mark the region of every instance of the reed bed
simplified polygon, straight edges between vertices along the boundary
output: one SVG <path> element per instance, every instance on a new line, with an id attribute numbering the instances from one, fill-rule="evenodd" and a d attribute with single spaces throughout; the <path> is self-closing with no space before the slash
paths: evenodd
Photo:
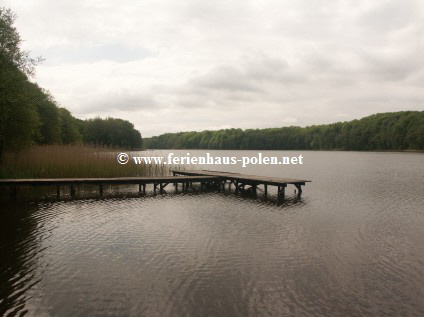
<path id="1" fill-rule="evenodd" d="M 126 164 L 119 164 L 116 158 L 118 153 L 123 152 L 130 154 L 128 151 L 123 151 L 116 149 L 83 145 L 47 145 L 43 146 L 36 146 L 20 151 L 6 153 L 2 164 L 0 167 L 0 178 L 81 178 L 124 177 L 158 176 L 169 175 L 171 166 L 155 164 L 141 164 L 137 165 L 130 161 Z"/>

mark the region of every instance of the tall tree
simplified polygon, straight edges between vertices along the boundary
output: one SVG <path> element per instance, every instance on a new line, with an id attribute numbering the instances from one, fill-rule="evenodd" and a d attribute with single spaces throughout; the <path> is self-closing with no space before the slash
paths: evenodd
<path id="1" fill-rule="evenodd" d="M 17 16 L 13 13 L 11 9 L 0 7 L 0 52 L 20 70 L 27 75 L 34 75 L 35 71 L 35 67 L 38 63 L 42 61 L 41 57 L 32 58 L 29 51 L 24 50 L 21 48 L 22 40 L 18 32 L 14 26 L 15 21 Z"/>
<path id="2" fill-rule="evenodd" d="M 19 148 L 31 144 L 38 132 L 39 119 L 35 104 L 30 95 L 29 91 L 31 87 L 29 82 L 27 76 L 34 74 L 34 68 L 39 59 L 34 59 L 30 57 L 28 52 L 21 49 L 21 39 L 19 34 L 13 24 L 16 17 L 10 9 L 0 8 L 0 163 L 6 148 Z"/>

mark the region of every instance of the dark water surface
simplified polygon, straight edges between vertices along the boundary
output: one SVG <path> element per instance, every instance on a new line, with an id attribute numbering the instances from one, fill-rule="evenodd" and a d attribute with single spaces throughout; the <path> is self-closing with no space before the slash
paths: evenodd
<path id="1" fill-rule="evenodd" d="M 263 175 L 312 179 L 305 188 L 301 201 L 290 200 L 288 204 L 280 206 L 270 202 L 218 192 L 173 194 L 171 190 L 164 195 L 142 197 L 8 203 L 2 203 L 0 217 L 0 315 L 57 316 L 363 316 L 424 316 L 424 154 L 390 153 L 268 151 L 263 155 L 288 156 L 303 154 L 305 164 L 294 166 L 211 166 L 207 168 Z M 208 151 L 213 155 L 257 155 L 256 151 Z M 207 151 L 190 151 L 191 155 L 201 155 Z M 288 186 L 287 193 L 292 196 L 294 188 Z"/>

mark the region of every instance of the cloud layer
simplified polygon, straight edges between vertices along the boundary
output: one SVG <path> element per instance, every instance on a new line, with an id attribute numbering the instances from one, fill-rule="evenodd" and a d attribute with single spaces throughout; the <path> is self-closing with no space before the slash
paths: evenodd
<path id="1" fill-rule="evenodd" d="M 51 91 L 58 101 L 78 117 L 115 116 L 130 120 L 146 136 L 175 131 L 213 129 L 234 127 L 249 128 L 277 127 L 291 125 L 304 125 L 349 120 L 378 112 L 406 110 L 423 110 L 424 91 L 421 87 L 424 77 L 424 5 L 418 0 L 341 1 L 321 0 L 312 1 L 300 0 L 201 1 L 139 0 L 71 0 L 7 0 L 5 4 L 18 14 L 17 27 L 25 41 L 25 48 L 47 59 L 38 67 L 36 80 L 45 88 Z"/>

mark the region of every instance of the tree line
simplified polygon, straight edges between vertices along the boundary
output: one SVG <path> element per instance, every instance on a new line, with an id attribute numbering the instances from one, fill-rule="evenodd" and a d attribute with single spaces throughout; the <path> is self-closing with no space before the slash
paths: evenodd
<path id="1" fill-rule="evenodd" d="M 383 113 L 375 114 L 358 120 L 322 125 L 316 125 L 305 127 L 292 126 L 279 128 L 257 129 L 226 129 L 215 131 L 169 133 L 144 139 L 145 147 L 151 149 L 238 149 L 261 150 L 424 150 L 424 111 L 400 111 L 402 112 Z"/>
<path id="2" fill-rule="evenodd" d="M 69 111 L 59 106 L 50 93 L 40 87 L 35 83 L 30 81 L 30 77 L 34 75 L 35 67 L 42 59 L 30 57 L 29 52 L 21 49 L 22 40 L 14 25 L 16 15 L 9 9 L 0 7 L 0 157 L 2 157 L 5 151 L 20 149 L 36 144 L 71 144 L 86 143 L 100 145 L 133 148 L 138 148 L 142 146 L 142 140 L 140 132 L 134 129 L 133 124 L 122 119 L 110 118 L 103 119 L 99 118 L 84 120 L 73 117 Z"/>

